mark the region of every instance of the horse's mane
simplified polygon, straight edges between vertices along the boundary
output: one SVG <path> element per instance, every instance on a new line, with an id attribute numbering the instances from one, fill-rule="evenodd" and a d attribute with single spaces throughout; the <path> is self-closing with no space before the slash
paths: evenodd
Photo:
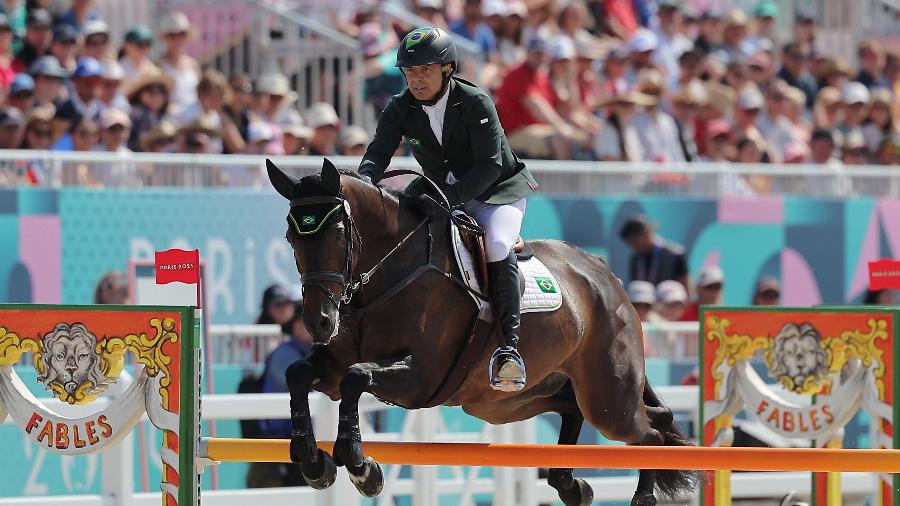
<path id="1" fill-rule="evenodd" d="M 330 193 L 321 186 L 321 175 L 317 173 L 301 178 L 299 187 L 295 191 L 295 197 L 303 197 L 330 196 Z M 360 174 L 353 170 L 342 168 L 337 168 L 339 174 L 355 179 L 365 184 L 378 189 L 394 197 L 399 199 L 401 192 L 396 189 L 388 187 L 377 187 L 367 182 Z"/>

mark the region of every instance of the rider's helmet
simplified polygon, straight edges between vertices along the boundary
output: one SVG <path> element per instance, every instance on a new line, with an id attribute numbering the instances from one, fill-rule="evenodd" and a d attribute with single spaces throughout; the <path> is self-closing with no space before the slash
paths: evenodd
<path id="1" fill-rule="evenodd" d="M 456 46 L 450 34 L 445 29 L 434 27 L 423 27 L 412 31 L 404 37 L 398 49 L 396 66 L 402 68 L 433 64 L 449 65 L 448 69 L 443 71 L 444 75 L 444 82 L 440 92 L 436 96 L 434 103 L 443 94 L 452 75 L 458 68 Z"/>

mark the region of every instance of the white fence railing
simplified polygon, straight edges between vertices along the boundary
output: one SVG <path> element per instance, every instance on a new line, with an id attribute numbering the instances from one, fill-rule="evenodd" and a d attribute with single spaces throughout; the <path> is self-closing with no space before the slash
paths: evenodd
<path id="1" fill-rule="evenodd" d="M 493 494 L 494 506 L 535 506 L 557 502 L 556 492 L 538 477 L 538 470 L 531 468 L 494 468 L 492 478 L 479 478 L 479 469 L 454 467 L 449 478 L 439 477 L 438 467 L 413 466 L 411 478 L 400 477 L 400 465 L 386 468 L 386 481 L 380 504 L 393 504 L 393 498 L 411 496 L 413 506 L 436 506 L 441 496 L 458 496 L 461 505 L 474 505 L 475 494 Z M 536 420 L 500 426 L 485 424 L 479 432 L 455 433 L 448 431 L 439 408 L 408 411 L 400 433 L 374 432 L 366 414 L 392 409 L 367 394 L 360 403 L 361 425 L 365 441 L 420 441 L 537 442 Z M 130 437 L 104 454 L 103 495 L 14 498 L 0 499 L 0 506 L 147 506 L 159 504 L 159 493 L 122 494 L 133 489 L 133 444 Z M 340 469 L 336 485 L 326 491 L 298 488 L 203 491 L 202 501 L 205 506 L 244 506 L 249 503 L 294 506 L 301 504 L 320 506 L 360 506 L 361 498 L 347 477 L 345 469 Z M 289 414 L 288 394 L 256 394 L 252 395 L 204 395 L 202 419 L 209 420 L 287 418 Z M 810 487 L 807 473 L 733 473 L 732 494 L 735 499 L 778 499 L 791 490 L 809 497 Z M 636 488 L 637 476 L 588 478 L 599 501 L 628 501 Z M 310 399 L 317 436 L 325 440 L 335 438 L 337 423 L 337 404 L 320 394 L 313 394 Z M 698 387 L 658 387 L 664 402 L 676 412 L 687 413 L 697 427 L 698 413 Z M 846 473 L 841 476 L 844 499 L 859 499 L 876 491 L 876 475 L 860 473 Z M 58 401 L 49 401 L 48 406 L 71 417 L 97 406 L 69 407 Z M 233 408 L 241 405 L 240 414 Z M 696 495 L 689 500 L 696 503 Z"/>
<path id="2" fill-rule="evenodd" d="M 823 197 L 871 196 L 900 198 L 900 166 L 871 166 L 835 167 L 811 164 L 742 164 L 720 163 L 665 164 L 653 162 L 594 162 L 526 160 L 526 166 L 537 176 L 541 193 L 583 195 L 644 193 L 714 197 L 725 196 L 762 196 L 751 191 L 746 178 L 752 176 L 755 181 L 765 180 L 773 195 L 782 193 Z M 269 188 L 264 156 L 248 155 L 204 155 L 176 154 L 30 151 L 26 150 L 5 150 L 0 153 L 0 175 L 6 175 L 0 181 L 17 180 L 15 174 L 36 163 L 49 174 L 47 186 L 81 185 L 78 174 L 86 171 L 108 187 L 144 187 L 148 186 Z M 298 176 L 316 173 L 321 169 L 323 157 L 311 156 L 269 157 L 280 167 Z M 340 168 L 357 169 L 361 158 L 337 156 L 328 158 Z M 408 157 L 394 157 L 390 168 L 420 169 L 414 158 Z M 233 172 L 240 172 L 240 185 L 234 184 Z"/>

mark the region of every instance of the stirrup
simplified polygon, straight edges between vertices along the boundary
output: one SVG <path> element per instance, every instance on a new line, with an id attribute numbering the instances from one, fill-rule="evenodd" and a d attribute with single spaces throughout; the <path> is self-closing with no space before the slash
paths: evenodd
<path id="1" fill-rule="evenodd" d="M 491 388 L 498 391 L 507 392 L 516 392 L 522 390 L 526 383 L 526 373 L 524 360 L 516 349 L 508 346 L 497 349 L 492 355 L 489 364 L 489 376 Z M 494 373 L 495 362 L 499 359 L 505 359 L 500 363 L 496 376 Z"/>

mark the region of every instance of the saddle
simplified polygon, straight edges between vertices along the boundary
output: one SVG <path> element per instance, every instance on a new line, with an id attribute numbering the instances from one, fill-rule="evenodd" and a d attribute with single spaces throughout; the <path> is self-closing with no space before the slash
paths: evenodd
<path id="1" fill-rule="evenodd" d="M 479 285 L 481 286 L 484 294 L 489 293 L 487 267 L 487 259 L 483 236 L 476 236 L 471 234 L 461 233 L 460 237 L 465 248 L 469 251 L 473 258 L 477 273 Z M 513 249 L 519 261 L 524 261 L 530 259 L 534 253 L 530 245 L 525 242 L 523 238 L 519 235 Z M 461 220 L 474 225 L 478 225 L 471 216 L 464 214 L 458 214 L 457 217 Z M 520 285 L 520 292 L 524 293 L 525 287 L 525 281 L 520 271 L 519 277 Z"/>

